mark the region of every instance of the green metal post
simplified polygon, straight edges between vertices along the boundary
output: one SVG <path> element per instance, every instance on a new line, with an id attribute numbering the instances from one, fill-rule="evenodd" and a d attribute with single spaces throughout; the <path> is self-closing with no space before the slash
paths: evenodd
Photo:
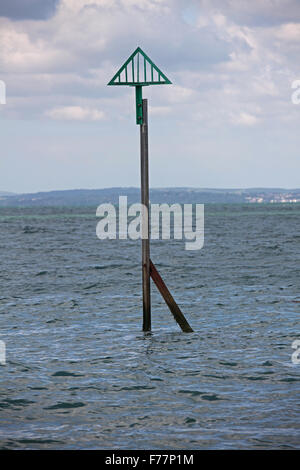
<path id="1" fill-rule="evenodd" d="M 143 116 L 142 97 L 142 86 L 135 86 L 136 94 L 136 123 L 140 125 L 143 123 Z"/>

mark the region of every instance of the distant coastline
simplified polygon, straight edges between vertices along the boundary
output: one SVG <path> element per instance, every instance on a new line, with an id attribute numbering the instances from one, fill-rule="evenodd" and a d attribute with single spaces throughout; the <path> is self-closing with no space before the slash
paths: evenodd
<path id="1" fill-rule="evenodd" d="M 203 188 L 194 188 L 182 187 L 180 188 L 155 188 L 151 189 L 150 194 L 151 202 L 156 203 L 221 203 L 300 203 L 300 189 L 264 188 L 231 189 Z M 92 189 L 80 189 L 17 194 L 0 191 L 0 207 L 7 207 L 60 206 L 89 206 L 98 205 L 105 202 L 118 203 L 119 195 L 128 197 L 128 203 L 138 202 L 140 198 L 140 192 L 139 188 L 129 187 L 114 187 L 116 188 Z"/>

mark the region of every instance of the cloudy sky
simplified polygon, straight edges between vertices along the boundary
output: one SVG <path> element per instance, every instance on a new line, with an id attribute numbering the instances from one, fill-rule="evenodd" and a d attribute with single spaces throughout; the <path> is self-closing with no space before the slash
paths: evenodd
<path id="1" fill-rule="evenodd" d="M 292 104 L 293 82 L 300 79 L 300 0 L 6 0 L 0 2 L 0 78 L 6 85 L 6 104 L 0 104 L 1 157 L 0 162 L 0 191 L 31 192 L 43 190 L 121 186 L 139 186 L 139 129 L 135 122 L 134 90 L 130 87 L 106 87 L 107 83 L 136 47 L 140 46 L 171 80 L 173 85 L 146 87 L 143 95 L 149 99 L 150 183 L 152 187 L 182 186 L 205 187 L 300 187 L 300 105 Z"/>

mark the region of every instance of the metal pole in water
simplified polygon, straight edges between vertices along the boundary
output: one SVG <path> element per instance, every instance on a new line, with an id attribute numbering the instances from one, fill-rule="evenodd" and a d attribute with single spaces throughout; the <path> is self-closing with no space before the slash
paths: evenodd
<path id="1" fill-rule="evenodd" d="M 191 332 L 193 331 L 171 294 L 159 273 L 150 259 L 149 189 L 148 154 L 148 115 L 147 100 L 142 98 L 142 86 L 155 85 L 171 84 L 171 82 L 166 76 L 139 47 L 131 54 L 131 55 L 113 77 L 108 84 L 118 86 L 134 86 L 136 94 L 136 124 L 140 125 L 140 148 L 141 170 L 141 188 L 142 216 L 142 280 L 143 302 L 143 331 L 147 332 L 151 331 L 151 307 L 150 284 L 150 275 L 183 332 Z M 140 57 L 144 62 L 144 66 L 140 68 Z M 149 76 L 149 66 L 151 70 L 151 79 Z M 148 77 L 147 74 L 147 64 L 148 66 Z"/>
<path id="2" fill-rule="evenodd" d="M 151 331 L 151 305 L 150 282 L 150 254 L 149 205 L 149 175 L 148 152 L 148 112 L 147 99 L 142 99 L 142 122 L 140 126 L 140 147 L 141 169 L 141 202 L 143 206 L 142 213 L 142 280 L 143 302 L 143 331 L 146 332 Z"/>

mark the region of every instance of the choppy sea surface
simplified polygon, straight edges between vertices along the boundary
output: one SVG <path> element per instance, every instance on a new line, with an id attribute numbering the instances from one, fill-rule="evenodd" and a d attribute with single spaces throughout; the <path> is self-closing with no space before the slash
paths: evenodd
<path id="1" fill-rule="evenodd" d="M 0 215 L 0 326 L 0 339 L 6 343 L 6 364 L 0 365 L 0 448 L 8 449 L 300 449 L 300 364 L 292 363 L 292 343 L 300 337 L 299 321 L 300 305 L 300 205 L 232 205 L 205 205 L 205 243 L 201 251 L 186 251 L 182 240 L 153 240 L 151 257 L 195 332 L 190 334 L 181 332 L 156 289 L 152 285 L 152 335 L 144 335 L 141 330 L 142 317 L 140 240 L 99 240 L 96 236 L 96 208 L 0 208 Z"/>

